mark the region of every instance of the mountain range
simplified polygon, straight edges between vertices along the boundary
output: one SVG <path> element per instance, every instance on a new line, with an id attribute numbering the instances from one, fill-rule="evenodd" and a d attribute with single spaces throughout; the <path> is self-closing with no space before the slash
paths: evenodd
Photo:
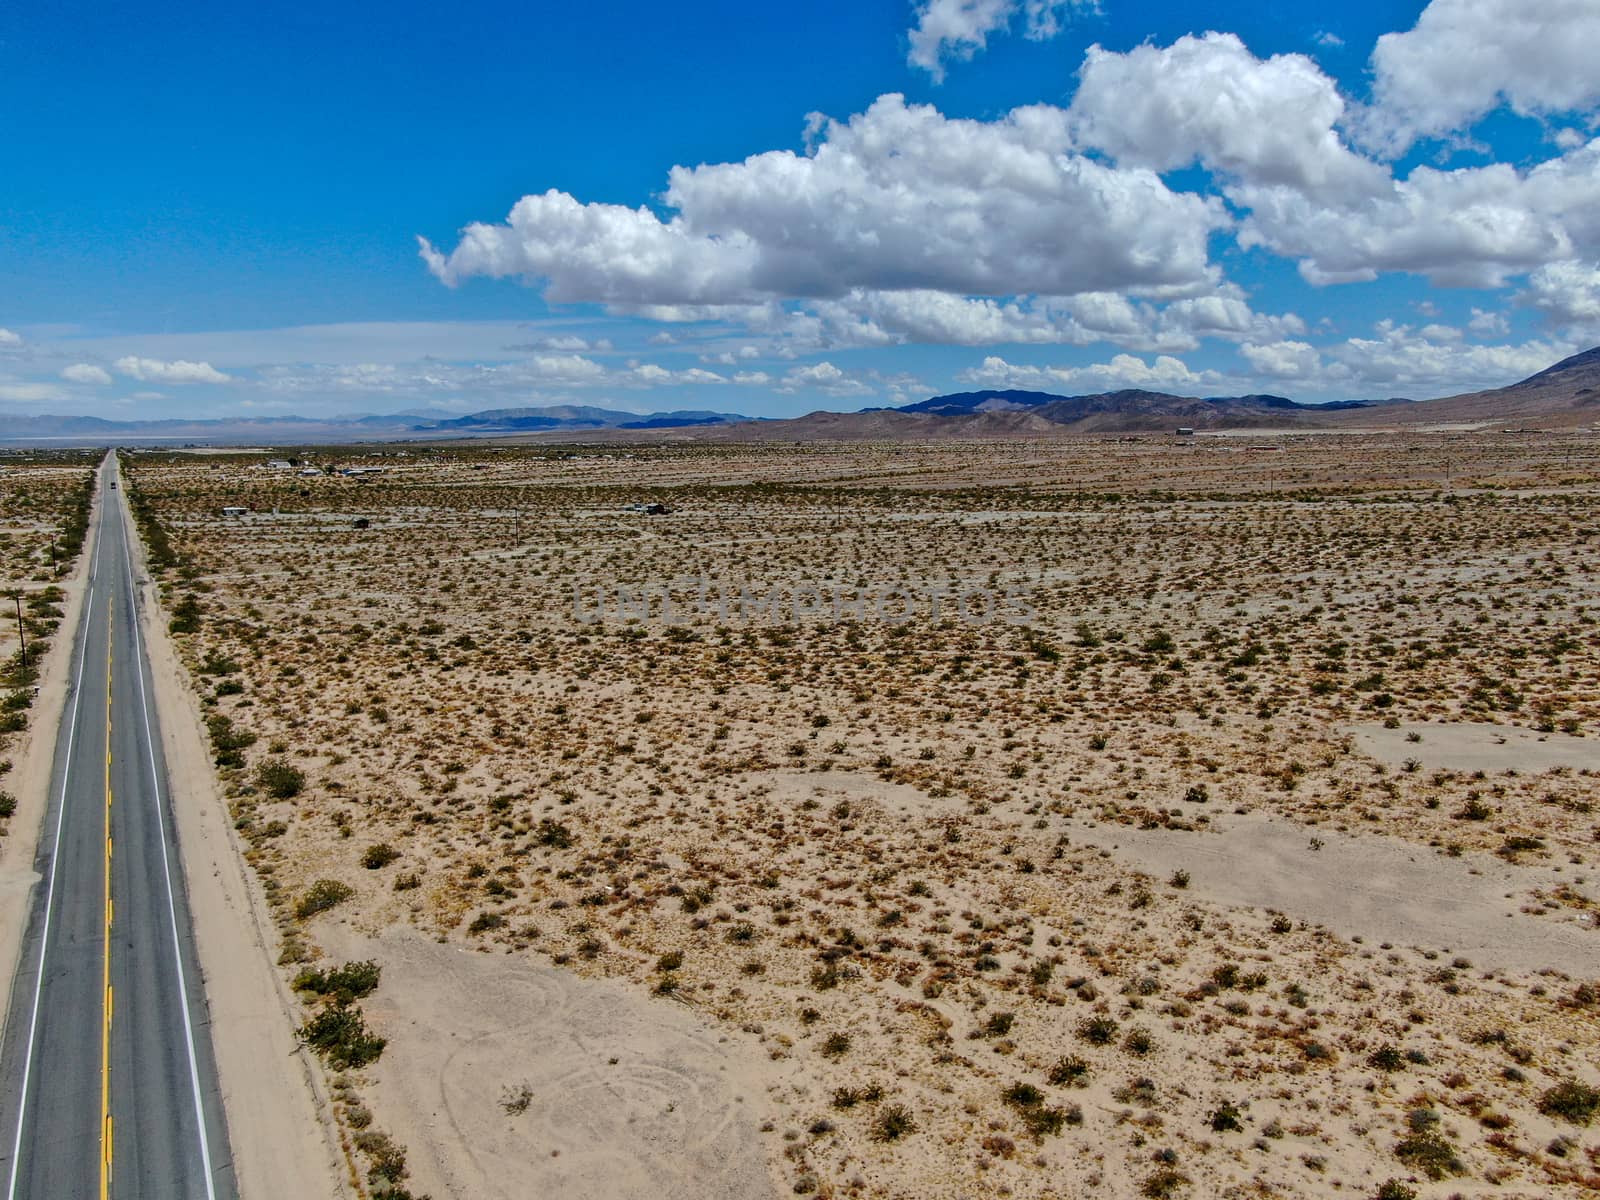
<path id="1" fill-rule="evenodd" d="M 116 421 L 93 417 L 0 414 L 0 442 L 110 444 L 120 442 L 277 444 L 585 434 L 610 440 L 655 437 L 706 440 L 829 440 L 1038 437 L 1078 434 L 1237 429 L 1288 430 L 1516 425 L 1533 428 L 1567 428 L 1600 423 L 1600 346 L 1569 357 L 1528 378 L 1497 389 L 1422 401 L 1395 399 L 1309 404 L 1270 394 L 1194 397 L 1135 389 L 1071 396 L 1023 390 L 984 390 L 936 396 L 903 406 L 846 413 L 820 411 L 788 420 L 765 420 L 732 413 L 692 410 L 642 414 L 591 406 L 554 406 L 493 409 L 459 416 L 435 411 L 313 419 L 297 417 Z"/>
<path id="2" fill-rule="evenodd" d="M 679 429 L 755 421 L 744 415 L 690 410 L 645 414 L 587 406 L 547 406 L 494 409 L 457 416 L 432 410 L 382 415 L 362 415 L 317 419 L 294 416 L 253 418 L 114 420 L 83 416 L 0 414 L 0 441 L 23 443 L 33 441 L 101 441 L 219 442 L 264 441 L 274 443 L 335 441 L 339 442 L 436 437 L 466 437 L 568 431 Z"/>

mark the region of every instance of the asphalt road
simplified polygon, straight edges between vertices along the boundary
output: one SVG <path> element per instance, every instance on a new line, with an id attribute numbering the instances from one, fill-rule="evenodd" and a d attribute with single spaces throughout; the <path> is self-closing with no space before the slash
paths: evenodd
<path id="1" fill-rule="evenodd" d="M 152 683 L 135 614 L 130 529 L 112 461 L 100 475 L 101 507 L 90 582 L 70 664 L 71 678 L 57 741 L 49 804 L 36 860 L 38 877 L 0 1049 L 0 1200 L 84 1200 L 108 1196 L 133 1200 L 235 1200 L 236 1191 L 172 813 Z"/>

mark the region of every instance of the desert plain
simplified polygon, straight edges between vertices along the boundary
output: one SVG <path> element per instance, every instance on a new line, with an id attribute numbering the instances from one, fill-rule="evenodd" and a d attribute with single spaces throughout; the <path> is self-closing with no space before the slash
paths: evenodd
<path id="1" fill-rule="evenodd" d="M 1600 439 L 1591 434 L 1446 431 L 889 444 L 514 443 L 122 455 L 167 626 L 195 694 L 221 796 L 303 1025 L 282 1035 L 317 1052 L 351 1195 L 650 1197 L 1580 1197 L 1600 1190 L 1600 637 Z M 39 555 L 36 535 L 18 527 L 7 552 Z"/>

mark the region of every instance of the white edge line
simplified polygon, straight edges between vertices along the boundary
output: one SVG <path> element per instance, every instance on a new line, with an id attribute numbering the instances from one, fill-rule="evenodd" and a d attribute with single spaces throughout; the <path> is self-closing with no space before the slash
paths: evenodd
<path id="1" fill-rule="evenodd" d="M 197 1057 L 175 900 L 171 869 L 167 847 L 167 836 L 144 675 L 145 664 L 125 515 L 123 520 L 124 548 L 135 655 L 135 672 L 138 678 L 142 711 L 150 765 L 174 953 L 174 960 L 182 1010 L 190 1079 L 198 1128 L 207 1200 L 215 1200 L 212 1163 L 197 1062 Z"/>
<path id="2" fill-rule="evenodd" d="M 65 751 L 62 785 L 59 799 L 45 903 L 45 912 L 32 1005 L 7 1194 L 8 1200 L 15 1199 L 35 1043 L 59 860 L 60 843 L 71 764 L 71 756 L 82 698 L 82 679 L 90 634 L 94 595 L 93 586 L 99 558 L 103 547 L 104 513 L 102 508 L 101 528 L 96 531 L 95 557 L 87 587 L 86 606 L 80 623 L 79 662 L 74 685 L 75 692 Z"/>

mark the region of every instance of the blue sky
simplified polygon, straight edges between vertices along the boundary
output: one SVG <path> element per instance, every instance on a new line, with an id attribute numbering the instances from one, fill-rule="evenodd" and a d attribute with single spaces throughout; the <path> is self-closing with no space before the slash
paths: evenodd
<path id="1" fill-rule="evenodd" d="M 333 414 L 577 402 L 641 410 L 693 408 L 775 415 L 906 402 L 940 391 L 1008 385 L 1069 393 L 1136 385 L 1197 395 L 1266 390 L 1307 399 L 1436 395 L 1508 382 L 1600 339 L 1600 76 L 1582 47 L 1600 44 L 1600 7 L 1591 0 L 1466 0 L 1355 4 L 1315 17 L 1305 6 L 1057 0 L 820 0 L 802 9 L 720 3 L 534 6 L 465 2 L 442 9 L 405 3 L 297 7 L 20 5 L 0 25 L 0 116 L 8 143 L 0 202 L 0 410 L 121 416 Z"/>

